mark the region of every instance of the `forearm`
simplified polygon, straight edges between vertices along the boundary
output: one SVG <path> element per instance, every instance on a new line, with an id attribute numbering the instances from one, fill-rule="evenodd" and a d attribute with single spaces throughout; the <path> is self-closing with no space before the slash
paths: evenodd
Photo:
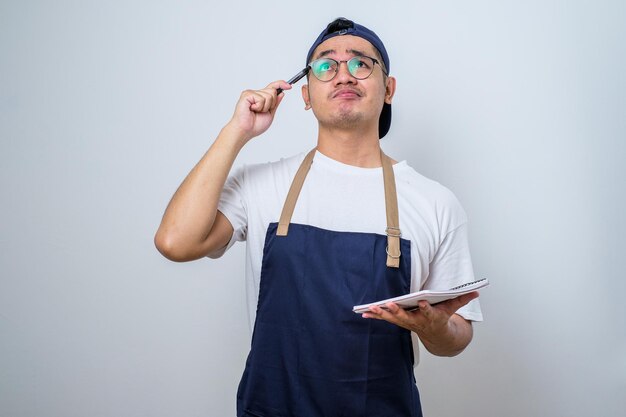
<path id="1" fill-rule="evenodd" d="M 471 341 L 473 336 L 473 329 L 471 323 L 455 313 L 450 318 L 446 326 L 436 330 L 430 329 L 416 329 L 415 331 L 426 349 L 431 353 L 438 356 L 455 356 L 462 352 L 467 347 Z"/>
<path id="2" fill-rule="evenodd" d="M 166 209 L 159 228 L 155 237 L 155 243 L 158 249 L 167 257 L 173 260 L 188 260 L 202 256 L 220 248 L 214 247 L 216 243 L 208 241 L 215 222 L 220 195 L 228 175 L 237 156 L 245 141 L 232 129 L 227 124 L 207 152 L 186 177 L 173 196 Z"/>

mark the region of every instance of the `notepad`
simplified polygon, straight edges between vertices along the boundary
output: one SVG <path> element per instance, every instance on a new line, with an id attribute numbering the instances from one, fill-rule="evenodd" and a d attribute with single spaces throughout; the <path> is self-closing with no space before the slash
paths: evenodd
<path id="1" fill-rule="evenodd" d="M 402 308 L 407 309 L 414 309 L 418 307 L 418 302 L 424 300 L 430 304 L 434 304 L 454 298 L 472 292 L 490 285 L 487 277 L 479 280 L 468 283 L 446 290 L 423 290 L 416 292 L 367 304 L 360 305 L 352 307 L 354 312 L 360 314 L 369 310 L 369 308 L 376 305 L 386 309 L 385 304 L 392 301 Z"/>

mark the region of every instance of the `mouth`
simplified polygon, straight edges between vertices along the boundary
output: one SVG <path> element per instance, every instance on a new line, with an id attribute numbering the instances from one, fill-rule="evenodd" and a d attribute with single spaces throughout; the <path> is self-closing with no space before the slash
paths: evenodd
<path id="1" fill-rule="evenodd" d="M 361 95 L 359 91 L 349 88 L 343 88 L 339 90 L 338 90 L 332 94 L 331 98 L 348 99 L 358 98 L 362 96 Z"/>

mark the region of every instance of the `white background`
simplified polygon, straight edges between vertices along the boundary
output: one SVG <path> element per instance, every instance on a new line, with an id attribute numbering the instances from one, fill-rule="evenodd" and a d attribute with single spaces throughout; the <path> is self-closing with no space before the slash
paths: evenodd
<path id="1" fill-rule="evenodd" d="M 391 58 L 391 72 L 398 80 L 392 128 L 383 142 L 385 151 L 453 190 L 469 213 L 471 247 L 477 277 L 488 277 L 493 284 L 481 294 L 485 322 L 475 326 L 475 340 L 462 355 L 451 359 L 424 354 L 417 375 L 426 416 L 626 416 L 625 201 L 626 75 L 626 4 L 622 1 L 319 1 L 315 2 L 101 1 L 0 1 L 0 417 L 234 416 L 235 393 L 249 345 L 243 282 L 244 245 L 236 245 L 222 260 L 176 264 L 163 259 L 151 242 L 170 196 L 231 115 L 240 91 L 293 75 L 302 68 L 309 45 L 328 22 L 342 15 L 373 28 L 384 40 Z M 295 91 L 289 92 L 270 131 L 247 146 L 236 163 L 262 162 L 309 149 L 315 144 L 316 122 Z"/>

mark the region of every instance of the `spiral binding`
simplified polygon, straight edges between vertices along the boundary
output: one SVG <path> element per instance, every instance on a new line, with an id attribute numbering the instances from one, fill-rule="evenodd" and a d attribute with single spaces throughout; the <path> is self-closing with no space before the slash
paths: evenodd
<path id="1" fill-rule="evenodd" d="M 461 289 L 465 287 L 479 283 L 486 280 L 486 278 L 484 278 L 479 280 L 478 280 L 460 285 L 452 288 L 448 291 L 452 291 Z"/>

